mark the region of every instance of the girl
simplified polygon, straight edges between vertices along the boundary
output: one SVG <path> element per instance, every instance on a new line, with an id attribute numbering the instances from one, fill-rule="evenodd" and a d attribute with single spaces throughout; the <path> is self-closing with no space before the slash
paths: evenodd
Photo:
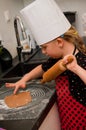
<path id="1" fill-rule="evenodd" d="M 43 75 L 44 71 L 48 70 L 53 64 L 57 62 L 59 58 L 62 58 L 64 63 L 66 64 L 67 62 L 67 58 L 69 55 L 73 55 L 74 59 L 71 63 L 67 64 L 67 70 L 59 76 L 56 79 L 56 83 L 57 101 L 58 106 L 61 122 L 61 128 L 67 130 L 65 129 L 70 129 L 74 130 L 78 129 L 82 130 L 82 129 L 86 128 L 86 107 L 85 109 L 86 103 L 86 75 L 85 77 L 86 71 L 86 50 L 85 45 L 82 41 L 82 40 L 78 34 L 78 33 L 74 27 L 71 27 L 68 31 L 61 36 L 49 42 L 42 45 L 41 44 L 42 53 L 43 53 L 51 57 L 46 63 L 38 66 L 30 72 L 25 75 L 22 79 L 15 83 L 6 83 L 6 87 L 15 87 L 14 93 L 15 95 L 17 91 L 21 86 L 21 88 L 25 88 L 25 86 L 26 82 L 39 77 Z"/>
<path id="2" fill-rule="evenodd" d="M 29 73 L 26 74 L 22 79 L 15 83 L 6 83 L 6 87 L 15 87 L 14 94 L 15 94 L 20 87 L 25 89 L 25 86 L 26 82 L 31 80 L 35 78 L 41 77 L 45 71 L 46 71 L 60 59 L 63 59 L 63 62 L 68 65 L 66 66 L 67 70 L 55 79 L 56 83 L 57 102 L 58 106 L 61 123 L 61 128 L 64 130 L 81 130 L 86 129 L 86 75 L 85 77 L 86 71 L 86 50 L 85 45 L 79 35 L 75 28 L 70 25 L 70 24 L 63 14 L 54 0 L 36 0 L 30 5 L 29 5 L 23 10 L 21 12 L 26 20 L 28 25 L 29 26 L 36 41 L 41 47 L 43 53 L 46 55 L 50 56 L 49 60 L 44 64 L 38 66 Z M 69 63 L 67 64 L 67 58 L 69 55 L 73 55 L 74 59 L 69 65 Z"/>

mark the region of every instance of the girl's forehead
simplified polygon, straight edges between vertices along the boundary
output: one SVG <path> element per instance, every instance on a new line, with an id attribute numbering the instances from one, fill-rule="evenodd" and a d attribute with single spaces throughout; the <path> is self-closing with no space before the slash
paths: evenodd
<path id="1" fill-rule="evenodd" d="M 49 45 L 57 40 L 57 39 L 58 38 L 54 39 L 53 40 L 48 42 L 41 45 L 40 46 L 40 47 L 44 47 Z"/>
<path id="2" fill-rule="evenodd" d="M 40 45 L 40 47 L 44 47 L 48 45 L 50 43 L 47 43 Z"/>

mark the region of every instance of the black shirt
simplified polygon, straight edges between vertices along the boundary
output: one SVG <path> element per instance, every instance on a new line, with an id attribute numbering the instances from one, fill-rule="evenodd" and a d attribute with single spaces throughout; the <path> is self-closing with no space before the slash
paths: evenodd
<path id="1" fill-rule="evenodd" d="M 62 72 L 62 75 L 67 75 L 69 80 L 69 89 L 71 93 L 72 96 L 79 102 L 84 105 L 86 105 L 86 85 L 80 78 L 80 77 L 71 71 L 70 70 L 66 70 L 63 74 Z M 86 70 L 86 55 L 85 55 L 79 51 L 75 56 L 77 60 L 77 62 L 80 66 Z M 47 62 L 43 64 L 42 63 L 42 68 L 45 72 L 46 71 L 60 59 L 57 59 L 49 58 Z"/>

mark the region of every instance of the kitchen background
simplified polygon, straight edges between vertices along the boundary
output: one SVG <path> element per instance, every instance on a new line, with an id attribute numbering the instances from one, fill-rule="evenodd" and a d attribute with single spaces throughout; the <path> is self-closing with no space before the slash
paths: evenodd
<path id="1" fill-rule="evenodd" d="M 0 34 L 1 38 L 3 41 L 2 43 L 4 47 L 8 49 L 11 54 L 13 58 L 17 55 L 16 46 L 17 48 L 17 43 L 15 34 L 14 25 L 14 18 L 17 14 L 18 15 L 20 16 L 20 12 L 18 12 L 28 4 L 32 2 L 33 1 L 35 0 L 0 0 Z M 74 25 L 77 29 L 82 37 L 83 35 L 84 37 L 84 32 L 82 18 L 82 16 L 85 12 L 86 14 L 86 0 L 56 0 L 56 1 L 59 5 L 63 12 L 69 12 L 67 11 L 71 12 L 69 11 L 74 12 L 76 12 L 75 16 L 75 20 Z M 23 20 L 26 30 L 27 29 L 26 25 L 23 19 L 22 17 L 22 21 Z M 34 44 L 34 42 L 32 41 L 33 44 Z M 33 47 L 34 49 L 34 45 L 33 45 Z M 28 31 L 30 34 L 29 30 Z"/>

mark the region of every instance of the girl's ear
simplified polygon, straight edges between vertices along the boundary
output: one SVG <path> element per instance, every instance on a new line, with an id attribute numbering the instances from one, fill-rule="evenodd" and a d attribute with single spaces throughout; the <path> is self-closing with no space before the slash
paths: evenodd
<path id="1" fill-rule="evenodd" d="M 63 47 L 64 43 L 62 38 L 57 38 L 57 42 L 59 47 Z"/>

